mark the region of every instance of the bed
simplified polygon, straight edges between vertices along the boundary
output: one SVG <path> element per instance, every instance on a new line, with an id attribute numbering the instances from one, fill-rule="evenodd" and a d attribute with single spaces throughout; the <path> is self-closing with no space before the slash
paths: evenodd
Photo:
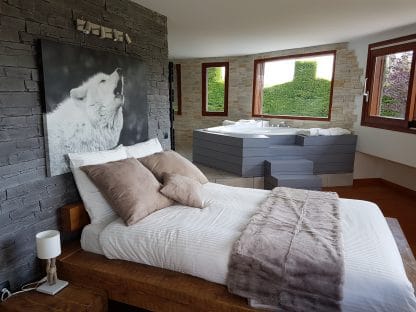
<path id="1" fill-rule="evenodd" d="M 293 303 L 291 311 L 304 311 L 308 306 L 320 311 L 323 306 L 328 311 L 416 311 L 416 301 L 412 285 L 407 278 L 401 255 L 387 222 L 375 204 L 359 200 L 338 199 L 336 194 L 280 188 L 270 191 L 232 187 L 211 183 L 195 165 L 174 151 L 164 151 L 156 138 L 130 146 L 119 146 L 112 150 L 84 153 L 68 153 L 71 168 L 88 216 L 78 204 L 64 210 L 63 225 L 75 230 L 84 227 L 89 215 L 91 224 L 83 229 L 80 244 L 67 247 L 58 262 L 61 277 L 75 283 L 107 290 L 109 298 L 154 311 L 250 311 L 254 310 L 244 298 L 231 294 L 227 290 L 274 306 L 287 307 Z M 274 258 L 254 264 L 261 270 L 253 270 L 253 264 L 245 265 L 243 261 L 235 262 L 235 247 L 242 239 L 251 240 L 253 248 L 247 248 L 250 252 L 256 250 L 248 259 L 256 260 L 268 254 L 279 254 L 280 258 Z M 261 290 L 260 296 L 232 288 L 241 282 L 256 291 Z M 263 214 L 270 217 L 251 232 L 246 232 Z M 285 274 L 290 271 L 296 282 L 293 293 L 287 286 L 292 286 L 281 272 Z M 267 278 L 267 284 L 251 278 L 258 273 Z M 236 279 L 234 272 L 237 263 L 245 266 Z M 289 254 L 299 256 L 292 262 L 291 270 L 287 269 Z M 321 284 L 318 292 L 308 290 L 311 284 Z M 411 256 L 409 268 L 413 271 L 415 266 Z M 401 232 L 396 232 L 396 238 L 402 238 Z M 392 229 L 401 228 L 392 222 Z M 277 268 L 268 271 L 269 264 Z M 322 247 L 329 252 L 321 254 Z M 293 248 L 293 241 L 300 244 Z M 408 276 L 414 277 L 414 271 Z"/>
<path id="2" fill-rule="evenodd" d="M 225 285 L 227 273 L 228 260 L 232 246 L 258 205 L 267 195 L 269 191 L 240 188 L 209 183 L 204 185 L 204 201 L 209 204 L 202 210 L 176 205 L 161 210 L 154 213 L 132 226 L 126 227 L 119 218 L 114 218 L 99 224 L 87 225 L 83 230 L 81 240 L 82 251 L 66 252 L 58 264 L 66 279 L 78 280 L 82 271 L 89 276 L 88 281 L 83 279 L 83 283 L 102 284 L 110 283 L 111 265 L 124 272 L 112 277 L 127 275 L 118 281 L 122 285 L 136 285 L 130 289 L 121 287 L 122 294 L 118 293 L 114 287 L 107 286 L 111 298 L 151 310 L 172 311 L 195 310 L 226 310 L 244 311 L 251 310 L 244 299 L 227 293 Z M 356 200 L 340 199 L 340 206 L 345 252 L 345 270 L 344 297 L 342 304 L 342 311 L 416 311 L 416 304 L 413 288 L 407 277 L 399 250 L 387 223 L 377 206 L 369 202 Z M 119 263 L 128 263 L 130 272 L 136 270 L 145 276 L 145 280 L 138 280 L 124 271 Z M 181 293 L 174 285 L 181 287 L 185 286 Z M 202 289 L 206 289 L 206 294 L 198 294 Z M 150 280 L 153 273 L 156 281 Z M 93 268 L 85 267 L 86 263 Z"/>

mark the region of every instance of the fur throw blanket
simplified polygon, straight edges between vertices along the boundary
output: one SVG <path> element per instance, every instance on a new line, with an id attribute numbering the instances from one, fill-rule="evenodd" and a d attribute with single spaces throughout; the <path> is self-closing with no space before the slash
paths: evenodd
<path id="1" fill-rule="evenodd" d="M 341 311 L 340 305 L 344 275 L 343 248 L 338 200 L 337 193 L 312 191 L 280 187 L 276 187 L 260 206 L 249 222 L 239 239 L 234 244 L 230 261 L 227 285 L 230 292 L 253 300 L 259 304 L 272 306 L 287 311 Z"/>

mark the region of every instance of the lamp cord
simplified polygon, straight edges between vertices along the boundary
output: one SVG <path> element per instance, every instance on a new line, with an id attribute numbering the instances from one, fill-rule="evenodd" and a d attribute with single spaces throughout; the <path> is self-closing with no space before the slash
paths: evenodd
<path id="1" fill-rule="evenodd" d="M 1 291 L 1 301 L 3 302 L 10 298 L 11 297 L 16 295 L 19 294 L 30 291 L 35 290 L 39 285 L 47 280 L 47 277 L 45 277 L 40 280 L 36 282 L 29 283 L 22 286 L 21 290 L 13 293 L 8 290 L 7 288 L 3 288 Z M 29 287 L 33 285 L 35 284 L 35 286 L 33 287 Z"/>

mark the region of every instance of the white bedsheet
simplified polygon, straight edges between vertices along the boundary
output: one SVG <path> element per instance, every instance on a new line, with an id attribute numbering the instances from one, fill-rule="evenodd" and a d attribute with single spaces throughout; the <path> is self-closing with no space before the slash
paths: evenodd
<path id="1" fill-rule="evenodd" d="M 204 196 L 209 206 L 201 210 L 182 206 L 168 207 L 152 214 L 133 226 L 127 227 L 118 219 L 109 224 L 100 234 L 100 242 L 102 250 L 107 258 L 128 260 L 177 271 L 200 277 L 216 283 L 225 284 L 229 257 L 233 243 L 238 238 L 257 206 L 267 195 L 269 191 L 230 187 L 211 183 L 204 185 Z M 355 200 L 341 199 L 340 204 L 345 251 L 345 274 L 343 311 L 416 311 L 416 302 L 411 285 L 406 276 L 399 252 L 386 222 L 378 207 L 373 203 Z"/>
<path id="2" fill-rule="evenodd" d="M 104 220 L 99 223 L 89 224 L 83 228 L 80 242 L 81 244 L 81 249 L 98 254 L 104 255 L 101 245 L 99 241 L 101 232 L 105 229 L 108 224 L 117 219 L 117 217 L 111 217 L 106 220 Z"/>

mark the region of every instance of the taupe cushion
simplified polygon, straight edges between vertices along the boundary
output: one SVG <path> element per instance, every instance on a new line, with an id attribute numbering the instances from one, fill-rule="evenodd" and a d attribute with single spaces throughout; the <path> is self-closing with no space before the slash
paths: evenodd
<path id="1" fill-rule="evenodd" d="M 203 208 L 202 189 L 202 184 L 196 180 L 188 177 L 176 174 L 165 174 L 163 177 L 164 184 L 160 192 L 169 198 L 183 205 L 193 207 L 199 208 Z"/>
<path id="2" fill-rule="evenodd" d="M 84 166 L 80 168 L 87 174 L 110 204 L 115 211 L 124 221 L 127 225 L 131 225 L 139 221 L 153 212 L 171 205 L 174 202 L 159 192 L 161 185 L 150 171 L 134 158 L 129 158 L 123 160 L 94 165 Z"/>
<path id="3" fill-rule="evenodd" d="M 190 161 L 174 151 L 167 151 L 165 152 L 156 153 L 147 157 L 139 158 L 139 161 L 151 171 L 161 183 L 163 181 L 163 177 L 164 173 L 177 174 L 191 178 L 192 178 L 198 181 L 203 184 L 208 182 L 208 180 L 204 174 Z"/>

